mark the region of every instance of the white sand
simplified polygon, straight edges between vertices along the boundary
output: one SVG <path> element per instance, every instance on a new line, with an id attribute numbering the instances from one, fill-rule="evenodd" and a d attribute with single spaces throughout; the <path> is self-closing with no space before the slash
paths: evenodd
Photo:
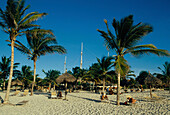
<path id="1" fill-rule="evenodd" d="M 132 114 L 139 115 L 170 115 L 170 94 L 166 91 L 158 91 L 152 93 L 154 93 L 165 98 L 165 99 L 152 102 L 145 101 L 143 97 L 148 96 L 149 96 L 149 92 L 140 93 L 125 93 L 121 95 L 121 99 L 120 102 L 123 102 L 122 103 L 126 101 L 126 95 L 130 95 L 134 98 L 138 100 L 136 104 L 131 106 L 123 105 L 117 106 L 116 103 L 116 95 L 108 95 L 108 96 L 110 103 L 105 103 L 100 101 L 100 94 L 97 94 L 85 91 L 81 91 L 78 93 L 68 93 L 67 97 L 68 101 L 65 101 L 61 99 L 48 99 L 47 94 L 46 95 L 38 94 L 40 95 L 35 94 L 34 96 L 26 96 L 22 97 L 16 96 L 10 96 L 10 103 L 15 104 L 24 100 L 28 100 L 27 104 L 23 106 L 2 105 L 0 105 L 0 115 L 112 115 L 116 114 L 121 115 L 128 115 Z M 0 91 L 0 95 L 4 100 L 5 93 L 1 92 Z"/>

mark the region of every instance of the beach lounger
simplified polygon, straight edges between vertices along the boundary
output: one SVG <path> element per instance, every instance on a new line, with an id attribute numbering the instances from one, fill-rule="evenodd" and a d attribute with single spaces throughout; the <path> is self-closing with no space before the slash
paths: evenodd
<path id="1" fill-rule="evenodd" d="M 54 92 L 51 92 L 51 97 L 49 98 L 53 99 L 57 99 L 57 95 L 55 90 Z"/>
<path id="2" fill-rule="evenodd" d="M 29 95 L 29 90 L 24 90 L 24 93 L 20 95 L 22 96 L 26 96 Z"/>
<path id="3" fill-rule="evenodd" d="M 16 90 L 14 94 L 10 95 L 11 96 L 15 96 L 19 94 L 21 92 L 18 90 Z"/>

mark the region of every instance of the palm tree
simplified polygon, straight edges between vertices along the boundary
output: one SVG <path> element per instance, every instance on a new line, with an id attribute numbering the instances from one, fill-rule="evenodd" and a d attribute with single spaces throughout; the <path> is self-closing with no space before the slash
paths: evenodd
<path id="1" fill-rule="evenodd" d="M 93 83 L 93 88 L 92 88 L 94 91 L 94 86 L 96 86 L 99 81 L 100 83 L 100 77 L 99 79 L 100 73 L 100 67 L 99 63 L 96 63 L 92 64 L 92 65 L 89 69 L 89 70 L 85 76 L 84 75 L 84 79 L 86 79 L 88 81 L 92 81 Z M 96 91 L 96 90 L 95 89 L 95 91 Z"/>
<path id="2" fill-rule="evenodd" d="M 99 71 L 100 75 L 101 79 L 102 77 L 103 83 L 103 94 L 104 92 L 105 86 L 105 82 L 107 77 L 112 77 L 110 76 L 112 75 L 108 74 L 112 72 L 111 69 L 114 65 L 113 66 L 114 62 L 110 61 L 114 58 L 112 57 L 106 57 L 108 58 L 104 57 L 100 60 L 98 57 L 97 60 L 98 61 L 100 68 L 100 73 Z"/>
<path id="3" fill-rule="evenodd" d="M 120 20 L 122 21 L 117 21 L 114 17 L 112 25 L 115 31 L 115 35 L 113 35 L 109 29 L 107 22 L 107 20 L 104 20 L 105 24 L 106 24 L 108 33 L 97 29 L 97 31 L 101 33 L 101 36 L 105 39 L 105 43 L 106 47 L 108 50 L 112 50 L 116 52 L 115 59 L 115 69 L 118 75 L 118 80 L 117 105 L 120 105 L 119 101 L 120 95 L 120 77 L 124 75 L 128 72 L 129 68 L 129 66 L 127 62 L 124 57 L 125 54 L 131 54 L 134 56 L 140 56 L 140 55 L 152 53 L 157 55 L 160 56 L 170 56 L 169 52 L 166 50 L 158 49 L 152 44 L 141 45 L 137 45 L 142 38 L 149 33 L 152 32 L 152 28 L 150 25 L 142 23 L 138 23 L 137 25 L 133 25 L 133 15 L 130 15 L 122 19 Z"/>
<path id="4" fill-rule="evenodd" d="M 11 58 L 9 57 L 10 58 L 6 58 L 6 56 L 4 56 L 1 58 L 0 67 L 0 71 L 2 72 L 0 76 L 1 79 L 2 77 L 3 81 L 3 90 L 5 90 L 5 83 L 8 76 L 10 72 L 10 68 Z M 14 63 L 13 67 L 14 71 L 13 74 L 14 74 L 19 71 L 16 70 L 17 66 L 18 68 L 19 63 Z"/>
<path id="5" fill-rule="evenodd" d="M 46 72 L 43 70 L 42 70 L 46 75 L 47 76 L 43 79 L 46 80 L 49 84 L 49 90 L 51 90 L 51 84 L 54 83 L 54 89 L 56 84 L 57 85 L 55 81 L 56 81 L 57 77 L 60 75 L 60 71 L 56 70 L 50 70 L 47 72 Z"/>
<path id="6" fill-rule="evenodd" d="M 35 27 L 40 26 L 32 23 L 37 20 L 39 18 L 48 14 L 44 13 L 32 12 L 26 15 L 25 16 L 25 11 L 30 8 L 30 5 L 29 5 L 24 8 L 25 2 L 25 0 L 8 0 L 7 3 L 6 10 L 3 11 L 0 7 L 0 25 L 5 33 L 9 34 L 9 36 L 11 43 L 11 63 L 9 79 L 8 84 L 7 91 L 5 96 L 4 103 L 8 103 L 9 101 L 9 96 L 11 84 L 12 77 L 13 73 L 14 55 L 14 44 L 17 37 L 21 35 L 27 31 L 27 29 L 31 29 Z"/>
<path id="7" fill-rule="evenodd" d="M 160 69 L 162 71 L 162 75 L 164 79 L 163 80 L 165 82 L 169 85 L 169 93 L 170 93 L 170 63 L 169 62 L 165 62 L 165 64 L 163 64 L 163 66 L 164 68 L 162 69 L 159 66 L 158 69 Z M 161 80 L 162 80 L 162 79 Z"/>
<path id="8" fill-rule="evenodd" d="M 75 84 L 76 82 L 75 87 L 76 88 L 77 86 L 77 82 L 79 78 L 80 82 L 84 76 L 85 75 L 86 75 L 87 70 L 85 69 L 80 69 L 80 67 L 76 67 L 72 68 L 73 73 L 72 74 L 76 79 Z M 81 83 L 81 85 L 82 85 L 82 84 Z M 77 89 L 75 89 L 75 90 L 76 90 Z"/>
<path id="9" fill-rule="evenodd" d="M 34 64 L 34 77 L 32 85 L 31 95 L 33 95 L 33 91 L 36 77 L 36 62 L 38 58 L 39 57 L 43 55 L 55 53 L 63 54 L 66 53 L 66 49 L 63 47 L 59 45 L 57 45 L 57 42 L 54 36 L 49 33 L 43 32 L 42 33 L 40 29 L 39 31 L 35 31 L 30 33 L 27 33 L 27 39 L 28 45 L 29 47 L 24 46 L 22 43 L 16 40 L 15 47 L 16 48 L 21 52 L 28 55 L 28 59 L 29 59 L 33 60 Z"/>
<path id="10" fill-rule="evenodd" d="M 30 83 L 31 83 L 33 75 L 33 71 L 32 71 L 30 66 L 25 65 L 21 67 L 20 75 L 17 77 L 23 84 L 23 89 L 27 88 Z"/>
<path id="11" fill-rule="evenodd" d="M 139 74 L 139 76 L 137 76 L 136 81 L 137 81 L 141 84 L 144 85 L 145 83 L 144 82 L 145 78 L 149 75 L 148 71 L 141 71 Z"/>

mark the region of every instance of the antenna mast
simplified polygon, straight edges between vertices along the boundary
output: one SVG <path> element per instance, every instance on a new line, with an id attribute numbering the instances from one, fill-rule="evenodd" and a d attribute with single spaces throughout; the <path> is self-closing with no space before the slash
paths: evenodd
<path id="1" fill-rule="evenodd" d="M 66 58 L 68 57 L 65 56 L 64 68 L 64 74 L 66 71 Z"/>
<path id="2" fill-rule="evenodd" d="M 81 44 L 81 60 L 80 65 L 80 69 L 82 69 L 82 61 L 83 49 L 83 41 Z"/>

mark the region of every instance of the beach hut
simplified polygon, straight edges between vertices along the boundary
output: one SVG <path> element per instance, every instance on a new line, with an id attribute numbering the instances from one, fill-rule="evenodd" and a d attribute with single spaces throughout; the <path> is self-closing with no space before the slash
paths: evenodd
<path id="1" fill-rule="evenodd" d="M 151 91 L 152 86 L 155 86 L 163 84 L 161 83 L 163 82 L 159 79 L 155 77 L 151 74 L 150 75 L 150 71 L 147 77 L 146 77 L 144 81 L 146 85 L 147 84 L 148 84 L 150 88 L 150 95 L 152 99 L 152 89 Z"/>
<path id="2" fill-rule="evenodd" d="M 56 80 L 57 83 L 61 83 L 64 82 L 65 84 L 65 98 L 66 100 L 67 88 L 67 84 L 68 82 L 72 82 L 76 81 L 76 78 L 72 75 L 68 73 L 67 74 L 67 70 L 65 73 L 59 76 Z"/>

